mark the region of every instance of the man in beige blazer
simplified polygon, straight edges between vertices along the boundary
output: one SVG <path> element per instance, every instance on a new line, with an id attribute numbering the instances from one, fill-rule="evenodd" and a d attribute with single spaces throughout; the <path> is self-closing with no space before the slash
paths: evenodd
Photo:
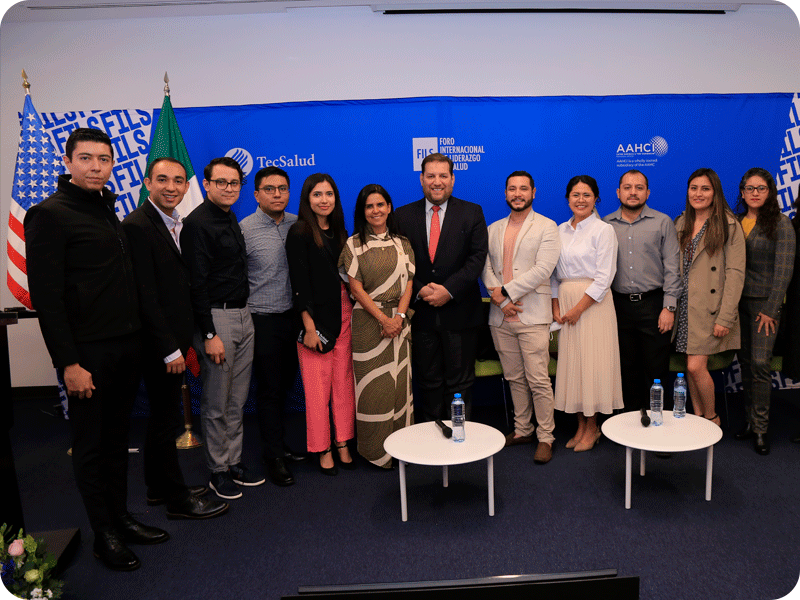
<path id="1" fill-rule="evenodd" d="M 506 180 L 505 199 L 511 211 L 509 216 L 494 223 L 488 227 L 489 250 L 482 277 L 492 301 L 489 318 L 490 331 L 511 391 L 515 415 L 515 430 L 506 437 L 506 446 L 533 442 L 534 429 L 538 440 L 534 461 L 538 464 L 545 464 L 552 458 L 554 397 L 548 373 L 549 353 L 549 329 L 552 319 L 550 277 L 559 258 L 561 245 L 556 223 L 531 209 L 536 190 L 532 176 L 524 171 L 515 171 Z M 531 417 L 534 411 L 538 427 L 534 428 Z"/>

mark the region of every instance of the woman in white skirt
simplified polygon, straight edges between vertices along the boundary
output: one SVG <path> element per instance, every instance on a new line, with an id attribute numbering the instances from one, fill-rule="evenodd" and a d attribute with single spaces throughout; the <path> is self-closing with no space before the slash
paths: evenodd
<path id="1" fill-rule="evenodd" d="M 597 420 L 597 413 L 610 414 L 614 409 L 623 408 L 616 315 L 612 297 L 608 292 L 615 274 L 618 243 L 613 228 L 598 217 L 594 206 L 600 200 L 597 182 L 587 174 L 572 177 L 567 186 L 566 197 L 574 217 L 558 227 L 563 250 L 551 279 L 553 318 L 562 326 L 560 330 L 555 393 L 555 409 L 577 414 L 578 429 L 566 446 L 580 452 L 592 449 L 601 435 Z"/>

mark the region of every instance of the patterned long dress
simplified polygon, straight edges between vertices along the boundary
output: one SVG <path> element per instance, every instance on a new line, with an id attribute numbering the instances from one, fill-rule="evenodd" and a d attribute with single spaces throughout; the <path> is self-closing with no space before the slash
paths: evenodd
<path id="1" fill-rule="evenodd" d="M 359 454 L 377 466 L 387 468 L 391 466 L 391 457 L 384 451 L 383 442 L 391 433 L 403 427 L 413 424 L 410 354 L 410 326 L 406 323 L 400 335 L 393 338 L 382 338 L 380 324 L 359 302 L 355 303 L 352 319 L 352 341 L 353 363 L 356 386 L 356 423 L 357 447 Z M 339 266 L 349 277 L 359 281 L 368 295 L 387 317 L 396 316 L 399 301 L 415 271 L 413 251 L 406 237 L 369 234 L 366 245 L 362 245 L 358 235 L 349 238 L 339 260 Z"/>

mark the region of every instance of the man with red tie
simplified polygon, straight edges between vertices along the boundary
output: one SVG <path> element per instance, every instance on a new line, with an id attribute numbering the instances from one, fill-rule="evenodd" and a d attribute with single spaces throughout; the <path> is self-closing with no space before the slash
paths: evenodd
<path id="1" fill-rule="evenodd" d="M 420 180 L 425 198 L 396 209 L 396 218 L 400 230 L 411 242 L 415 254 L 416 272 L 413 283 L 412 355 L 414 380 L 420 394 L 417 421 L 428 421 L 448 417 L 449 405 L 455 393 L 461 393 L 468 418 L 471 412 L 472 388 L 477 347 L 477 333 L 483 317 L 482 304 L 478 279 L 485 263 L 488 250 L 487 226 L 480 205 L 451 196 L 454 184 L 453 163 L 450 157 L 435 152 L 423 159 Z"/>

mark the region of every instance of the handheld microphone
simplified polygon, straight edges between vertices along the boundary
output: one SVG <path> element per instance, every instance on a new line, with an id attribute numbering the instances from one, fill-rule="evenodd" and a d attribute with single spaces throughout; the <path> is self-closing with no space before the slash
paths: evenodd
<path id="1" fill-rule="evenodd" d="M 647 413 L 647 409 L 643 407 L 640 408 L 641 418 L 641 423 L 643 427 L 647 427 L 651 424 L 651 420 Z"/>
<path id="2" fill-rule="evenodd" d="M 435 422 L 436 424 L 441 430 L 443 434 L 446 438 L 451 438 L 453 433 L 451 428 L 444 424 L 442 420 L 436 420 Z"/>

